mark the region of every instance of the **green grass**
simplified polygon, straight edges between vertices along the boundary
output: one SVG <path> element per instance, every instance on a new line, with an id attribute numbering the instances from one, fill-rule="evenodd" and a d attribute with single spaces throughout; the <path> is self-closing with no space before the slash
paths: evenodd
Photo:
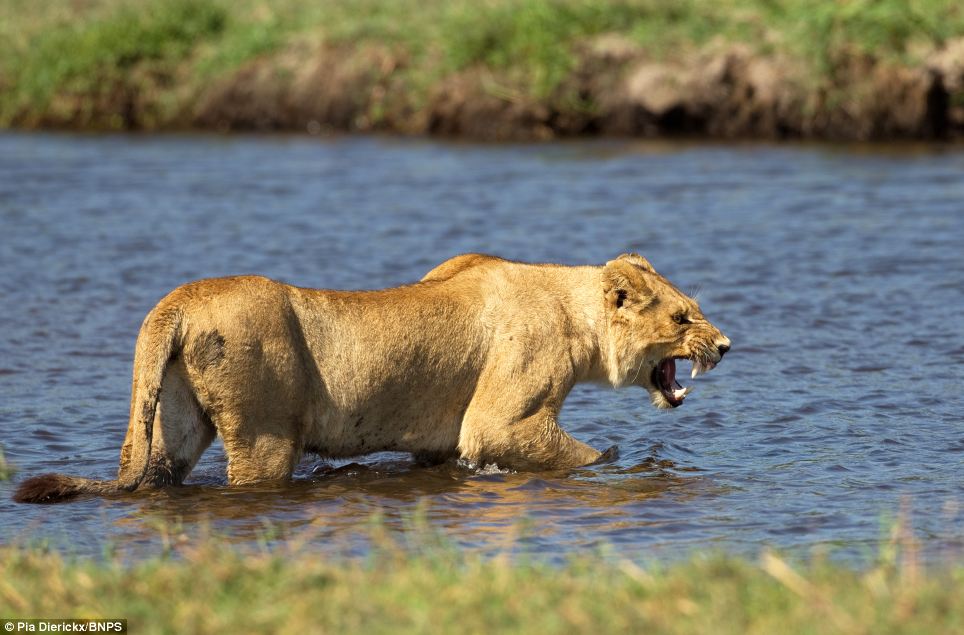
<path id="1" fill-rule="evenodd" d="M 655 59 L 671 58 L 717 42 L 741 42 L 766 53 L 779 53 L 808 69 L 815 82 L 831 82 L 840 60 L 857 53 L 910 65 L 950 38 L 964 36 L 964 4 L 953 0 L 853 0 L 815 3 L 808 0 L 673 0 L 329 0 L 205 0 L 88 0 L 66 3 L 61 0 L 5 0 L 0 6 L 0 123 L 41 121 L 48 112 L 56 113 L 58 96 L 97 96 L 125 86 L 152 102 L 157 126 L 171 120 L 212 80 L 225 76 L 249 60 L 306 42 L 357 47 L 372 44 L 388 47 L 407 60 L 402 71 L 407 87 L 416 92 L 450 74 L 472 67 L 488 68 L 514 88 L 540 100 L 553 93 L 574 69 L 578 45 L 599 34 L 618 34 Z"/>
<path id="2" fill-rule="evenodd" d="M 0 617 L 39 617 L 126 618 L 131 633 L 311 632 L 418 633 L 735 633 L 950 633 L 964 630 L 964 567 L 955 565 L 940 571 L 924 572 L 915 567 L 884 564 L 867 571 L 856 571 L 819 560 L 796 569 L 775 555 L 765 554 L 759 563 L 725 556 L 700 557 L 664 567 L 643 568 L 620 558 L 582 557 L 561 566 L 460 554 L 443 548 L 414 555 L 386 548 L 366 560 L 330 560 L 299 547 L 243 552 L 215 539 L 175 540 L 175 554 L 128 565 L 115 558 L 97 562 L 69 558 L 37 548 L 0 547 Z"/>
<path id="3" fill-rule="evenodd" d="M 15 51 L 4 66 L 6 83 L 13 86 L 4 104 L 6 112 L 28 109 L 43 110 L 58 91 L 73 94 L 91 94 L 128 80 L 128 76 L 137 68 L 163 68 L 185 58 L 199 42 L 218 36 L 225 29 L 226 15 L 223 9 L 216 6 L 184 0 L 169 0 L 165 2 L 146 3 L 144 7 L 120 6 L 114 11 L 100 15 L 89 21 L 80 20 L 57 23 L 36 32 L 23 49 Z"/>
<path id="4" fill-rule="evenodd" d="M 0 446 L 0 481 L 5 481 L 10 479 L 15 472 L 14 468 L 8 463 L 4 454 L 2 446 Z"/>

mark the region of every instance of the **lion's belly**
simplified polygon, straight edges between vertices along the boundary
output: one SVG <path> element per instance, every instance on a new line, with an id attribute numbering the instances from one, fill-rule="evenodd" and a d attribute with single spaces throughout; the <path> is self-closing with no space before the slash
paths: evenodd
<path id="1" fill-rule="evenodd" d="M 423 453 L 447 453 L 455 451 L 468 398 L 461 397 L 440 401 L 436 393 L 430 400 L 411 394 L 382 400 L 370 400 L 345 410 L 335 409 L 318 413 L 306 436 L 306 449 L 334 458 L 345 457 L 388 451 Z"/>
<path id="2" fill-rule="evenodd" d="M 463 416 L 471 395 L 470 389 L 464 384 L 447 386 L 448 390 L 442 390 L 436 385 L 429 388 L 400 385 L 388 386 L 368 398 L 338 405 L 333 404 L 317 413 L 306 434 L 306 449 L 334 458 L 356 456 L 382 451 L 397 451 L 417 453 L 453 453 L 457 446 Z"/>

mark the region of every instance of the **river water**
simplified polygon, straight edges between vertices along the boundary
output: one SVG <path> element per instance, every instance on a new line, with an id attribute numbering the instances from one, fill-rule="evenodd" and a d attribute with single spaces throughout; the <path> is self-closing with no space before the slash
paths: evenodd
<path id="1" fill-rule="evenodd" d="M 817 549 L 856 563 L 875 559 L 902 507 L 927 560 L 964 552 L 964 150 L 958 148 L 661 144 L 605 141 L 535 145 L 471 145 L 373 138 L 1 135 L 0 142 L 0 441 L 18 474 L 0 487 L 0 543 L 45 541 L 85 556 L 111 548 L 149 556 L 179 532 L 213 531 L 244 544 L 296 538 L 321 552 L 365 554 L 375 538 L 410 542 L 425 533 L 462 547 L 493 551 L 522 550 L 554 559 L 604 548 L 634 559 L 675 559 L 704 548 L 754 555 L 767 545 L 801 556 Z M 563 476 L 475 470 L 457 464 L 419 469 L 404 455 L 383 454 L 332 464 L 309 456 L 290 485 L 228 489 L 221 445 L 210 448 L 184 487 L 150 494 L 49 506 L 17 505 L 9 497 L 17 480 L 49 470 L 110 479 L 126 427 L 133 345 L 142 317 L 164 293 L 187 280 L 253 272 L 302 286 L 373 289 L 411 282 L 449 256 L 474 250 L 527 261 L 598 264 L 631 249 L 640 252 L 679 287 L 697 292 L 703 311 L 732 338 L 733 348 L 719 368 L 695 381 L 695 391 L 679 410 L 656 411 L 641 390 L 577 386 L 560 417 L 571 434 L 601 449 L 618 443 L 622 455 L 616 463 Z"/>

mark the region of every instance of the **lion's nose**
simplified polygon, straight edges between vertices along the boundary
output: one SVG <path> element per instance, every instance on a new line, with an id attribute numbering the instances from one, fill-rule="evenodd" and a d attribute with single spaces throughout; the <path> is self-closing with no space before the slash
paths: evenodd
<path id="1" fill-rule="evenodd" d="M 721 358 L 722 358 L 724 354 L 730 350 L 730 346 L 727 344 L 722 344 L 718 346 L 718 351 Z"/>

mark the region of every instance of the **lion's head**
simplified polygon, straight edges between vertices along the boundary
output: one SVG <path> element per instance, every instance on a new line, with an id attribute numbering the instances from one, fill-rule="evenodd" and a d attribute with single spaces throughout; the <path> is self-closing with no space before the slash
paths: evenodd
<path id="1" fill-rule="evenodd" d="M 625 254 L 607 263 L 603 271 L 603 288 L 607 319 L 609 380 L 616 386 L 636 384 L 648 390 L 654 405 L 659 408 L 679 407 L 691 388 L 684 388 L 676 379 L 676 360 L 687 359 L 693 362 L 692 378 L 715 367 L 730 347 L 730 340 L 704 317 L 696 301 L 684 294 L 658 273 L 646 259 L 636 254 Z"/>

